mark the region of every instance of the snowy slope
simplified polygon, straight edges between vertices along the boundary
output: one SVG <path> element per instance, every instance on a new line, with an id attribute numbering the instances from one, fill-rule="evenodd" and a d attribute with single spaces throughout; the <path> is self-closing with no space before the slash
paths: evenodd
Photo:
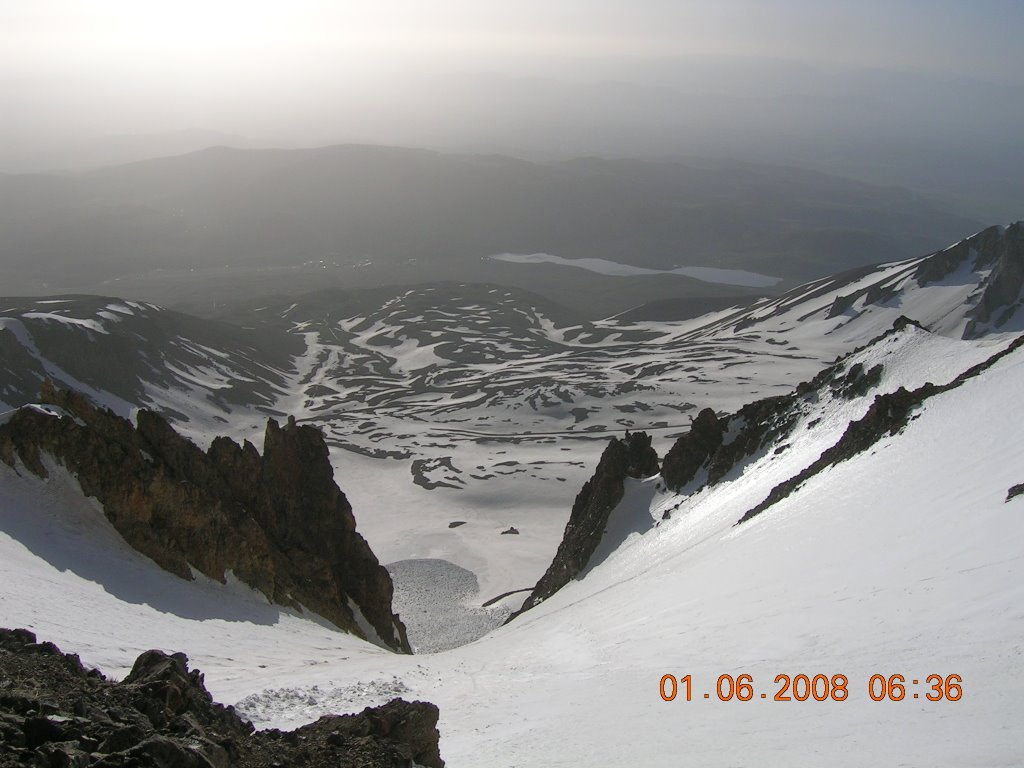
<path id="1" fill-rule="evenodd" d="M 201 444 L 220 432 L 243 438 L 261 430 L 266 413 L 292 413 L 326 431 L 339 484 L 352 500 L 359 527 L 381 560 L 415 575 L 428 559 L 438 580 L 409 579 L 398 599 L 412 612 L 443 599 L 448 620 L 440 639 L 437 621 L 409 622 L 414 645 L 439 649 L 472 638 L 523 600 L 514 594 L 483 615 L 480 603 L 503 592 L 532 586 L 551 560 L 573 500 L 609 436 L 628 428 L 650 429 L 662 454 L 702 406 L 727 414 L 753 399 L 786 393 L 831 361 L 887 331 L 901 314 L 922 322 L 853 354 L 846 365 L 882 366 L 882 380 L 864 398 L 822 397 L 805 403 L 784 445 L 767 445 L 717 485 L 686 496 L 659 491 L 657 479 L 634 484 L 589 572 L 534 610 L 468 646 L 413 658 L 393 657 L 304 617 L 278 610 L 243 588 L 179 582 L 126 548 L 65 476 L 42 485 L 0 470 L 0 624 L 24 625 L 118 674 L 149 646 L 187 651 L 204 670 L 215 696 L 241 705 L 260 725 L 295 725 L 328 710 L 356 709 L 399 692 L 441 705 L 444 755 L 452 766 L 749 764 L 788 765 L 1013 765 L 1024 747 L 1015 727 L 1022 692 L 1021 497 L 1004 503 L 1008 487 L 1024 482 L 1018 394 L 1024 381 L 1020 351 L 958 388 L 929 399 L 904 432 L 812 478 L 799 490 L 740 528 L 735 521 L 829 449 L 880 393 L 948 381 L 1005 347 L 1019 329 L 1019 290 L 983 323 L 978 310 L 990 304 L 999 255 L 1016 226 L 927 257 L 822 280 L 749 308 L 676 323 L 606 322 L 561 325 L 511 291 L 487 286 L 448 286 L 411 290 L 357 314 L 314 311 L 300 301 L 264 311 L 277 317 L 254 334 L 276 344 L 272 354 L 202 320 L 185 328 L 159 308 L 105 299 L 46 299 L 4 308 L 0 318 L 0 400 L 31 389 L 42 374 L 84 389 L 120 412 L 156 406 Z M 762 687 L 780 673 L 847 674 L 852 695 L 846 702 L 661 702 L 656 683 L 664 673 L 693 674 L 702 694 L 719 674 L 749 672 Z M 873 673 L 962 674 L 966 693 L 960 702 L 872 702 L 865 693 Z"/>
<path id="2" fill-rule="evenodd" d="M 255 333 L 225 324 L 201 320 L 146 303 L 91 296 L 71 296 L 47 299 L 15 298 L 0 299 L 0 411 L 35 401 L 44 376 L 60 386 L 84 393 L 98 403 L 125 417 L 140 407 L 165 413 L 179 430 L 201 443 L 227 430 L 244 437 L 261 428 L 267 414 L 279 414 L 274 407 L 290 388 L 291 356 L 302 347 L 301 341 L 282 333 Z"/>
<path id="3" fill-rule="evenodd" d="M 864 269 L 814 281 L 774 299 L 765 300 L 706 326 L 705 331 L 713 334 L 730 327 L 739 330 L 753 327 L 771 334 L 799 330 L 804 337 L 825 340 L 831 335 L 843 339 L 874 334 L 890 326 L 899 314 L 910 317 L 933 331 L 955 337 L 976 338 L 995 333 L 1017 333 L 1024 329 L 1024 313 L 1020 312 L 1024 255 L 1024 221 L 1008 226 L 991 227 L 929 256 Z"/>
<path id="4" fill-rule="evenodd" d="M 997 282 L 1006 290 L 993 292 L 1008 310 L 1020 303 L 1020 290 L 999 277 L 1000 265 L 1021 258 L 1020 225 L 985 231 L 937 254 L 820 280 L 750 307 L 679 322 L 603 321 L 572 325 L 522 291 L 487 285 L 443 284 L 357 296 L 327 293 L 261 306 L 250 313 L 253 329 L 232 328 L 135 302 L 85 297 L 6 301 L 0 312 L 0 402 L 31 402 L 44 374 L 85 391 L 124 414 L 139 406 L 162 410 L 178 430 L 204 445 L 218 434 L 255 440 L 268 417 L 289 414 L 323 429 L 331 448 L 339 485 L 353 501 L 359 525 L 383 563 L 437 558 L 474 573 L 480 587 L 474 605 L 505 592 L 530 587 L 549 565 L 576 493 L 591 472 L 609 436 L 627 429 L 646 429 L 662 454 L 704 406 L 726 414 L 758 398 L 786 393 L 833 360 L 887 330 L 903 314 L 952 339 L 960 339 L 970 324 L 988 340 L 1013 334 L 1021 319 L 1013 314 L 1000 326 L 972 318 Z M 519 536 L 501 536 L 511 525 Z"/>
<path id="5" fill-rule="evenodd" d="M 240 705 L 259 725 L 292 725 L 324 712 L 359 707 L 390 691 L 433 701 L 441 707 L 442 753 L 450 766 L 523 766 L 828 765 L 988 766 L 1019 765 L 1024 667 L 1021 661 L 1024 593 L 1024 496 L 1005 502 L 1008 488 L 1024 481 L 1024 417 L 1016 406 L 1024 381 L 1024 352 L 1015 351 L 961 386 L 928 399 L 903 431 L 823 472 L 749 523 L 734 525 L 740 516 L 835 442 L 877 394 L 930 381 L 944 383 L 1006 347 L 1007 338 L 965 342 L 908 327 L 857 353 L 849 362 L 884 366 L 879 385 L 862 398 L 808 397 L 786 452 L 763 451 L 725 481 L 688 497 L 657 492 L 657 477 L 633 485 L 619 512 L 647 519 L 583 577 L 510 624 L 469 645 L 433 655 L 402 657 L 383 652 L 220 585 L 177 585 L 179 590 L 210 590 L 191 613 L 176 606 L 173 584 L 128 595 L 125 584 L 168 578 L 129 553 L 111 557 L 118 543 L 94 532 L 103 527 L 59 477 L 45 488 L 14 478 L 5 466 L 0 564 L 6 584 L 0 619 L 28 626 L 114 671 L 124 670 L 138 652 L 152 645 L 184 649 L 205 672 L 214 695 Z M 845 701 L 773 701 L 776 674 L 847 675 L 849 696 Z M 719 674 L 750 674 L 764 700 L 718 702 L 713 687 Z M 867 695 L 871 675 L 905 674 L 909 693 L 903 702 L 874 702 Z M 657 683 L 664 674 L 693 675 L 695 700 L 662 702 Z M 964 695 L 960 701 L 926 701 L 930 674 L 962 676 Z M 69 561 L 67 551 L 92 553 L 93 570 Z M 202 613 L 215 599 L 219 607 L 214 617 Z M 400 501 L 378 487 L 388 504 Z"/>
<path id="6" fill-rule="evenodd" d="M 1024 354 L 1017 352 L 974 380 L 930 400 L 904 432 L 820 475 L 752 522 L 735 528 L 736 519 L 783 475 L 816 455 L 820 445 L 793 449 L 793 467 L 779 474 L 756 467 L 694 499 L 662 498 L 653 512 L 682 502 L 670 522 L 630 539 L 599 567 L 511 625 L 454 652 L 409 661 L 437 671 L 438 685 L 418 690 L 441 705 L 445 755 L 453 765 L 678 765 L 681 759 L 701 765 L 1000 765 L 1016 765 L 1020 755 L 1020 697 L 1024 690 L 1020 638 L 1024 629 L 1020 499 L 1004 503 L 1008 487 L 1021 482 L 1024 422 L 1014 404 L 1024 382 Z M 692 674 L 700 692 L 710 692 L 718 674 L 751 674 L 769 700 L 662 702 L 657 681 L 665 673 Z M 929 674 L 961 674 L 966 693 L 959 702 L 927 702 L 925 685 L 911 689 L 923 698 L 874 703 L 867 695 L 867 681 L 875 673 L 924 680 Z M 850 694 L 845 702 L 775 702 L 773 678 L 779 674 L 847 674 Z M 915 365 L 932 357 L 930 345 L 912 337 L 882 389 L 919 379 Z M 944 372 L 949 380 L 960 366 L 952 364 Z"/>
<path id="7" fill-rule="evenodd" d="M 730 413 L 752 400 L 785 393 L 829 362 L 888 330 L 902 314 L 953 340 L 968 334 L 998 341 L 1019 331 L 1021 318 L 1011 313 L 1006 323 L 979 325 L 974 315 L 993 290 L 1009 310 L 1021 302 L 1020 286 L 997 276 L 1003 267 L 1024 261 L 1020 226 L 990 229 L 936 254 L 817 281 L 751 307 L 671 324 L 612 320 L 576 325 L 559 325 L 512 290 L 463 284 L 409 289 L 373 310 L 345 318 L 343 307 L 299 305 L 286 314 L 307 340 L 311 367 L 300 416 L 321 426 L 335 447 L 339 483 L 353 498 L 369 540 L 387 562 L 422 557 L 446 559 L 479 575 L 482 599 L 532 584 L 549 563 L 573 497 L 591 471 L 610 434 L 641 428 L 653 434 L 656 447 L 663 453 L 703 406 Z M 379 479 L 399 486 L 403 503 L 382 509 L 374 500 Z M 525 537 L 512 543 L 494 538 L 506 525 L 516 525 Z M 468 519 L 472 524 L 449 532 L 446 523 Z M 351 454 L 390 456 L 369 464 Z M 953 345 L 942 354 L 957 356 L 967 345 Z M 443 467 L 443 472 L 424 477 L 422 467 Z"/>
<path id="8" fill-rule="evenodd" d="M 150 647 L 168 649 L 189 648 L 211 670 L 220 669 L 224 680 L 241 684 L 254 673 L 272 666 L 283 681 L 290 678 L 293 669 L 318 663 L 322 649 L 373 655 L 384 651 L 343 632 L 310 613 L 303 616 L 269 603 L 264 596 L 230 577 L 224 586 L 197 573 L 195 582 L 187 582 L 163 570 L 125 543 L 94 500 L 83 498 L 78 482 L 50 459 L 45 460 L 50 478 L 44 482 L 23 468 L 20 474 L 0 461 L 0 624 L 7 626 L 34 626 L 57 643 L 85 649 L 91 661 L 118 677 L 128 673 L 137 650 Z"/>

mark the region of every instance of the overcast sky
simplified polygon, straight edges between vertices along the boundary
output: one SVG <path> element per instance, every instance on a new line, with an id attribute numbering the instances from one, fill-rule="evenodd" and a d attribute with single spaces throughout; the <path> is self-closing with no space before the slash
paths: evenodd
<path id="1" fill-rule="evenodd" d="M 325 68 L 335 73 L 365 66 L 412 66 L 424 58 L 453 66 L 477 66 L 486 62 L 528 66 L 530 57 L 655 57 L 702 54 L 782 58 L 889 68 L 935 69 L 1019 81 L 1024 77 L 1024 56 L 1020 42 L 1024 5 L 1018 0 L 841 0 L 517 0 L 508 3 L 483 0 L 379 0 L 375 2 L 334 0 L 5 0 L 0 3 L 0 61 L 9 76 L 100 75 L 128 82 L 153 75 L 205 73 L 209 78 L 236 77 L 245 72 L 287 77 Z"/>
<path id="2" fill-rule="evenodd" d="M 125 146 L 125 136 L 192 132 L 228 143 L 257 146 L 363 141 L 521 154 L 591 152 L 612 154 L 737 153 L 798 160 L 815 145 L 821 165 L 872 141 L 898 153 L 906 142 L 945 152 L 972 136 L 1002 151 L 1013 149 L 1024 78 L 1024 3 L 1019 0 L 553 0 L 362 0 L 0 0 L 0 171 L 69 167 L 191 148 L 187 142 Z"/>

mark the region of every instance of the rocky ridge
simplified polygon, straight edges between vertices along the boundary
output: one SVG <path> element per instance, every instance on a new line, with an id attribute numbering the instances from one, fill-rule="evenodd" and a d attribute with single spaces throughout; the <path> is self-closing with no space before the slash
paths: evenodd
<path id="1" fill-rule="evenodd" d="M 806 283 L 780 296 L 759 301 L 709 325 L 704 331 L 779 331 L 823 320 L 839 320 L 839 324 L 826 324 L 827 333 L 849 324 L 855 327 L 863 321 L 897 312 L 912 315 L 935 332 L 965 339 L 979 339 L 994 333 L 1015 332 L 1024 328 L 1024 220 L 1009 225 L 989 227 L 949 247 L 919 258 L 859 268 Z"/>
<path id="2" fill-rule="evenodd" d="M 231 708 L 215 703 L 205 687 L 201 671 L 189 669 L 187 656 L 153 650 L 140 654 L 127 678 L 118 683 L 106 679 L 99 671 L 86 669 L 76 655 L 65 655 L 53 643 L 39 642 L 30 631 L 0 629 L 0 768 L 8 766 L 130 768 L 262 768 L 287 765 L 341 768 L 403 768 L 413 764 L 434 768 L 445 766 L 439 752 L 438 711 L 434 704 L 395 699 L 381 707 L 367 708 L 358 714 L 326 716 L 293 732 L 256 731 Z"/>
<path id="3" fill-rule="evenodd" d="M 533 589 L 520 610 L 510 616 L 508 622 L 551 596 L 579 574 L 586 566 L 601 540 L 610 514 L 623 498 L 625 478 L 643 478 L 658 474 L 658 455 L 651 445 L 651 437 L 643 432 L 627 433 L 623 439 L 612 438 L 605 449 L 592 478 L 586 482 L 576 498 L 560 544 L 552 563 Z"/>
<path id="4" fill-rule="evenodd" d="M 892 328 L 823 369 L 811 380 L 800 384 L 789 394 L 766 398 L 747 404 L 733 414 L 718 415 L 711 408 L 702 409 L 693 420 L 689 431 L 678 438 L 663 459 L 660 473 L 666 490 L 688 496 L 742 473 L 746 465 L 760 456 L 785 452 L 800 419 L 806 417 L 810 405 L 824 398 L 848 400 L 868 397 L 882 382 L 883 364 L 868 366 L 852 359 L 859 353 L 913 326 L 920 331 L 927 330 L 909 318 L 899 317 Z M 657 468 L 657 458 L 645 433 L 628 434 L 625 441 L 612 440 L 602 456 L 596 473 L 579 494 L 554 561 L 514 617 L 552 595 L 584 569 L 600 542 L 610 514 L 623 498 L 623 478 L 650 476 Z M 763 501 L 742 515 L 737 524 L 747 521 L 799 488 L 807 479 L 830 466 L 871 448 L 880 439 L 899 432 L 913 417 L 913 411 L 931 396 L 957 387 L 1024 345 L 1024 335 L 943 386 L 927 383 L 909 392 L 905 387 L 875 395 L 863 417 L 850 423 L 839 441 L 799 473 L 775 486 Z M 1008 501 L 1021 491 L 1015 487 L 1008 492 Z M 805 426 L 813 430 L 813 419 Z"/>
<path id="5" fill-rule="evenodd" d="M 694 420 L 689 432 L 679 437 L 663 459 L 662 476 L 668 488 L 677 492 L 691 494 L 719 482 L 731 473 L 740 472 L 746 461 L 765 451 L 785 452 L 789 446 L 786 439 L 803 413 L 802 404 L 827 396 L 846 399 L 865 397 L 881 382 L 883 366 L 879 363 L 866 370 L 862 363 L 850 363 L 849 359 L 863 350 L 911 326 L 924 330 L 917 322 L 901 316 L 890 330 L 825 368 L 813 380 L 799 384 L 791 394 L 756 401 L 729 415 L 719 416 L 710 409 L 703 409 Z M 939 385 L 928 383 L 909 391 L 903 386 L 892 392 L 877 394 L 863 417 L 850 423 L 839 441 L 798 474 L 778 484 L 761 503 L 746 512 L 738 522 L 742 523 L 754 517 L 801 486 L 806 480 L 830 466 L 867 450 L 881 439 L 900 432 L 913 416 L 913 411 L 930 397 L 957 387 L 1024 345 L 1023 335 L 983 362 L 968 369 L 947 384 Z"/>
<path id="6" fill-rule="evenodd" d="M 1006 227 L 992 226 L 946 249 L 933 253 L 920 261 L 910 275 L 920 287 L 944 281 L 959 269 L 966 267 L 980 276 L 977 288 L 968 299 L 969 308 L 965 314 L 967 321 L 962 334 L 965 339 L 979 338 L 989 331 L 1004 329 L 1024 304 L 1024 221 Z M 880 304 L 895 298 L 900 289 L 898 284 L 882 282 L 837 298 L 830 309 L 829 317 L 838 317 L 849 309 L 862 297 L 867 304 Z"/>
<path id="7" fill-rule="evenodd" d="M 248 440 L 241 445 L 223 436 L 215 439 L 206 453 L 176 433 L 161 416 L 144 410 L 137 413 L 137 425 L 90 404 L 84 396 L 43 384 L 40 406 L 20 408 L 0 424 L 0 459 L 17 470 L 23 468 L 39 476 L 47 477 L 46 455 L 63 464 L 78 481 L 85 495 L 98 498 L 108 519 L 129 544 L 172 573 L 190 580 L 194 569 L 223 583 L 228 571 L 279 605 L 313 610 L 345 630 L 399 651 L 410 652 L 403 624 L 392 612 L 393 584 L 356 527 L 351 505 L 334 481 L 326 444 L 317 429 L 290 421 L 283 426 L 268 420 L 262 455 Z"/>
<path id="8" fill-rule="evenodd" d="M 662 476 L 668 489 L 678 492 L 695 493 L 705 486 L 714 485 L 739 468 L 748 459 L 772 446 L 779 452 L 787 449 L 784 439 L 792 430 L 802 412 L 801 403 L 827 395 L 848 400 L 865 396 L 880 383 L 884 366 L 879 363 L 866 370 L 862 362 L 849 363 L 850 358 L 890 336 L 902 332 L 910 326 L 923 330 L 919 323 L 901 316 L 889 330 L 826 367 L 811 380 L 800 384 L 789 394 L 765 398 L 747 404 L 735 413 L 719 416 L 710 409 L 703 409 L 694 420 L 689 431 L 678 438 L 666 454 L 663 462 Z"/>
<path id="9" fill-rule="evenodd" d="M 774 487 L 765 500 L 744 514 L 738 522 L 742 523 L 751 519 L 796 490 L 810 478 L 829 467 L 867 450 L 885 437 L 899 433 L 914 417 L 914 411 L 928 399 L 936 395 L 956 388 L 978 375 L 1009 354 L 1024 346 L 1024 336 L 1020 336 L 1005 348 L 983 362 L 968 369 L 947 384 L 939 385 L 928 383 L 909 391 L 902 386 L 894 392 L 877 395 L 863 418 L 850 423 L 838 442 L 822 453 L 820 457 L 803 471 Z"/>

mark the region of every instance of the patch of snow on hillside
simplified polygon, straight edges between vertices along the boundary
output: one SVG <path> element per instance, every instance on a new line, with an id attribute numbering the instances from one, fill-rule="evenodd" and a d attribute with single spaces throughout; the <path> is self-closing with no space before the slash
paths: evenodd
<path id="1" fill-rule="evenodd" d="M 76 318 L 56 313 L 32 312 L 22 314 L 23 318 L 31 320 L 54 321 L 69 325 L 81 327 L 98 333 L 105 334 L 109 333 L 99 321 L 89 319 Z"/>

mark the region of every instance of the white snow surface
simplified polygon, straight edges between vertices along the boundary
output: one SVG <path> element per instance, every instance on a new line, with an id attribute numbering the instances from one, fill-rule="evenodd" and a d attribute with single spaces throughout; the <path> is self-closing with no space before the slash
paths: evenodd
<path id="1" fill-rule="evenodd" d="M 0 624 L 26 626 L 116 675 L 123 674 L 138 653 L 150 647 L 185 650 L 219 700 L 237 703 L 260 726 L 292 727 L 329 711 L 356 710 L 396 695 L 433 701 L 441 708 L 442 754 L 450 766 L 820 766 L 1019 766 L 1024 704 L 1024 496 L 1005 502 L 1008 487 L 1024 482 L 1024 413 L 1016 406 L 1024 386 L 1024 353 L 1018 351 L 956 389 L 930 398 L 903 432 L 824 472 L 747 524 L 734 526 L 740 516 L 837 440 L 850 420 L 862 415 L 872 397 L 848 401 L 827 396 L 808 404 L 786 452 L 758 455 L 727 481 L 689 497 L 658 492 L 658 477 L 633 483 L 609 525 L 611 537 L 599 563 L 544 603 L 475 642 L 441 653 L 408 657 L 389 653 L 274 606 L 239 585 L 179 581 L 127 548 L 71 479 L 55 467 L 45 484 L 0 467 L 0 616 Z M 947 380 L 998 350 L 1005 341 L 961 342 L 908 328 L 849 361 L 884 365 L 879 392 Z M 849 695 L 845 701 L 773 701 L 776 675 L 847 675 Z M 754 700 L 718 702 L 714 685 L 721 674 L 753 676 Z M 867 683 L 874 674 L 906 676 L 905 700 L 872 702 Z M 927 701 L 927 676 L 960 674 L 964 693 L 960 701 Z M 694 700 L 666 702 L 659 696 L 659 679 L 665 674 L 692 675 Z"/>
<path id="2" fill-rule="evenodd" d="M 295 322 L 307 349 L 275 383 L 267 407 L 325 430 L 338 482 L 353 504 L 359 528 L 383 563 L 413 563 L 396 599 L 424 656 L 399 657 L 333 629 L 317 617 L 279 609 L 238 582 L 180 581 L 128 548 L 69 476 L 53 465 L 47 482 L 0 467 L 0 626 L 26 626 L 118 677 L 149 647 L 186 651 L 220 701 L 235 702 L 260 726 L 294 727 L 329 711 L 357 710 L 398 695 L 440 704 L 443 755 L 450 766 L 821 765 L 996 766 L 1021 764 L 1024 679 L 1023 496 L 1005 502 L 1008 487 L 1024 482 L 1021 351 L 957 389 L 932 398 L 902 433 L 820 475 L 749 523 L 734 528 L 739 517 L 832 446 L 878 393 L 948 381 L 1009 343 L 1008 327 L 977 341 L 960 340 L 981 277 L 965 266 L 940 282 L 918 287 L 912 276 L 920 259 L 882 266 L 854 282 L 821 279 L 783 297 L 678 323 L 602 321 L 564 328 L 496 288 L 490 310 L 475 296 L 429 307 L 408 290 L 373 315 L 324 324 Z M 883 382 L 864 399 L 823 398 L 806 406 L 784 451 L 758 454 L 716 487 L 686 496 L 659 491 L 657 478 L 631 483 L 586 574 L 511 624 L 479 637 L 524 598 L 516 593 L 483 612 L 484 600 L 534 584 L 555 552 L 574 498 L 611 434 L 647 428 L 662 455 L 701 406 L 728 413 L 757 398 L 788 392 L 832 360 L 886 331 L 901 314 L 926 324 L 934 333 L 908 328 L 852 356 L 847 364 L 883 365 Z M 213 396 L 242 374 L 225 352 L 178 337 L 168 383 L 146 383 L 146 405 L 179 413 L 174 426 L 203 446 L 219 433 L 260 443 L 266 416 L 258 407 L 229 407 Z M 83 383 L 40 354 L 31 332 L 40 323 L 101 343 L 115 329 L 156 307 L 120 301 L 84 317 L 70 306 L 0 320 L 48 375 L 127 415 L 135 405 Z M 875 673 L 924 680 L 929 674 L 961 674 L 965 693 L 959 702 L 928 702 L 921 684 L 902 702 L 872 702 L 866 682 Z M 851 696 L 845 702 L 773 702 L 776 674 L 847 674 Z M 766 700 L 718 702 L 713 685 L 720 674 L 751 674 Z M 657 694 L 664 673 L 693 676 L 695 700 L 666 703 Z M 836 300 L 876 285 L 901 289 L 894 299 L 868 304 L 863 296 L 832 317 Z M 421 476 L 450 483 L 430 490 L 412 483 L 420 458 L 431 462 Z M 444 604 L 443 618 L 414 614 L 433 603 Z M 393 451 L 388 459 L 365 455 L 379 448 Z"/>
<path id="3" fill-rule="evenodd" d="M 384 651 L 336 629 L 314 614 L 301 615 L 275 605 L 228 574 L 224 586 L 197 573 L 195 582 L 187 582 L 165 571 L 129 546 L 116 532 L 94 499 L 85 499 L 76 480 L 50 457 L 43 457 L 50 478 L 42 482 L 23 467 L 16 471 L 0 461 L 0 584 L 0 626 L 25 626 L 68 649 L 81 648 L 90 662 L 118 678 L 126 674 L 141 649 L 156 648 L 171 651 L 186 649 L 225 686 L 246 685 L 245 678 L 264 669 L 283 684 L 291 677 L 280 664 L 295 668 L 322 663 L 321 649 L 372 655 Z"/>

